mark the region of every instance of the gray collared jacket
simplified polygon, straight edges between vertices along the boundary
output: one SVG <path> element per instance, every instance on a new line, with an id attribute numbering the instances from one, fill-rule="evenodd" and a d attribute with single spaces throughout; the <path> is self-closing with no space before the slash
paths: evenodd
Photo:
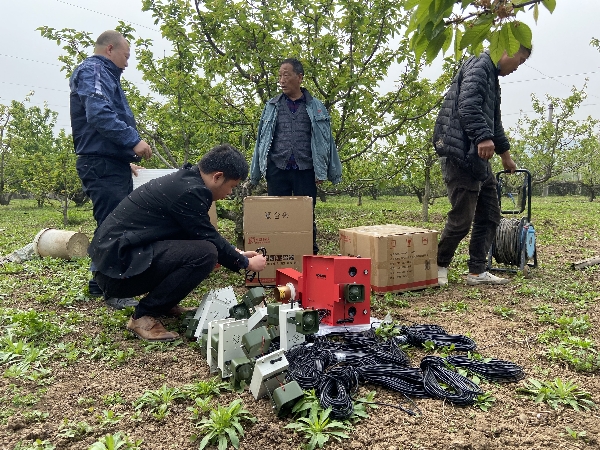
<path id="1" fill-rule="evenodd" d="M 341 181 L 342 168 L 331 130 L 331 118 L 324 105 L 317 99 L 311 96 L 307 90 L 303 89 L 306 99 L 307 112 L 312 125 L 311 136 L 311 149 L 316 180 L 328 180 L 335 184 Z M 276 123 L 280 97 L 284 94 L 279 94 L 267 102 L 261 116 L 258 129 L 258 134 L 250 169 L 250 182 L 255 185 L 266 175 L 268 156 L 272 141 Z"/>

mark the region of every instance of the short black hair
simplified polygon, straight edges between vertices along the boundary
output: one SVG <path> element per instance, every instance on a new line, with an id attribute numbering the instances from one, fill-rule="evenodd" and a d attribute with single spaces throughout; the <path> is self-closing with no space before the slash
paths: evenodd
<path id="1" fill-rule="evenodd" d="M 224 176 L 226 180 L 246 180 L 249 170 L 249 166 L 243 154 L 230 144 L 223 144 L 214 147 L 205 154 L 198 163 L 201 172 L 205 174 L 211 174 L 217 172 L 223 172 Z"/>
<path id="2" fill-rule="evenodd" d="M 286 58 L 281 62 L 279 67 L 280 67 L 285 64 L 289 64 L 292 66 L 294 73 L 298 74 L 299 75 L 304 75 L 304 71 L 302 63 L 297 59 L 295 58 Z"/>
<path id="3" fill-rule="evenodd" d="M 527 47 L 521 44 L 519 50 L 517 51 L 521 53 L 527 55 L 527 57 L 531 56 L 532 50 L 532 45 L 531 47 Z"/>

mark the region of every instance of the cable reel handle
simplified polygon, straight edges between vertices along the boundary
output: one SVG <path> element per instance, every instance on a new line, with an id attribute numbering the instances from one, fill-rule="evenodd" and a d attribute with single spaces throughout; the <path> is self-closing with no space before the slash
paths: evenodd
<path id="1" fill-rule="evenodd" d="M 503 214 L 517 214 L 523 212 L 527 206 L 527 222 L 531 221 L 531 207 L 532 185 L 532 180 L 531 173 L 526 169 L 515 169 L 514 173 L 509 170 L 503 170 L 496 173 L 496 177 L 498 185 L 498 197 L 500 209 Z M 506 174 L 516 174 L 519 173 L 525 174 L 523 185 L 524 192 L 522 204 L 520 206 L 520 210 L 502 210 L 501 198 L 502 184 L 501 175 Z"/>

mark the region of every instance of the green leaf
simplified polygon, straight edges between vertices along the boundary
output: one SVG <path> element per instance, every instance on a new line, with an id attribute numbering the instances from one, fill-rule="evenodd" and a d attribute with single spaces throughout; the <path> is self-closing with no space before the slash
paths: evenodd
<path id="1" fill-rule="evenodd" d="M 426 62 L 429 64 L 436 58 L 448 38 L 447 34 L 444 32 L 440 32 L 434 39 L 430 41 L 426 48 Z"/>
<path id="2" fill-rule="evenodd" d="M 218 438 L 218 450 L 226 450 L 227 448 L 227 439 L 224 434 L 223 436 L 221 433 Z"/>
<path id="3" fill-rule="evenodd" d="M 429 42 L 425 34 L 417 33 L 413 36 L 411 46 L 415 54 L 416 60 L 418 61 L 427 48 Z"/>
<path id="4" fill-rule="evenodd" d="M 487 21 L 477 25 L 467 25 L 464 33 L 461 40 L 460 45 L 460 49 L 463 50 L 470 46 L 476 46 L 481 43 L 482 43 L 486 36 L 490 33 L 490 29 L 492 25 L 492 20 Z"/>
<path id="5" fill-rule="evenodd" d="M 461 41 L 463 34 L 462 30 L 458 27 L 455 32 L 454 39 L 454 48 L 455 60 L 460 60 L 462 55 L 462 51 L 460 47 Z"/>
<path id="6" fill-rule="evenodd" d="M 490 55 L 495 64 L 497 63 L 504 53 L 507 46 L 506 31 L 503 27 L 502 29 L 492 32 L 492 33 L 489 39 L 490 43 L 489 52 L 490 50 Z"/>
<path id="7" fill-rule="evenodd" d="M 235 449 L 239 448 L 239 439 L 235 430 L 231 428 L 226 428 L 225 430 L 228 435 L 231 442 Z"/>
<path id="8" fill-rule="evenodd" d="M 533 18 L 537 25 L 537 23 L 539 16 L 539 7 L 537 3 L 533 5 Z"/>
<path id="9" fill-rule="evenodd" d="M 444 31 L 444 33 L 446 36 L 442 49 L 443 54 L 445 54 L 447 50 L 448 50 L 452 42 L 453 34 L 453 28 L 451 27 L 446 27 Z"/>
<path id="10" fill-rule="evenodd" d="M 520 44 L 527 48 L 531 48 L 532 34 L 531 28 L 526 24 L 522 22 L 518 21 L 514 21 L 510 23 L 510 29 L 513 35 Z"/>
<path id="11" fill-rule="evenodd" d="M 407 0 L 404 5 L 404 9 L 407 11 L 412 9 L 419 5 L 424 1 L 422 0 Z"/>
<path id="12" fill-rule="evenodd" d="M 543 0 L 542 3 L 550 13 L 554 13 L 553 12 L 556 6 L 556 0 Z"/>
<path id="13" fill-rule="evenodd" d="M 212 436 L 212 434 L 206 434 L 200 443 L 199 446 L 199 450 L 203 450 L 208 444 Z"/>

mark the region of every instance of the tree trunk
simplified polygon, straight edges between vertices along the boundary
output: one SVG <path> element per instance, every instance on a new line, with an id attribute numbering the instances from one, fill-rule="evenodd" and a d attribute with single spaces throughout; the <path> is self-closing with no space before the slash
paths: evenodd
<path id="1" fill-rule="evenodd" d="M 318 189 L 318 196 L 320 201 L 324 203 L 326 202 L 327 198 L 327 194 L 322 189 Z"/>
<path id="2" fill-rule="evenodd" d="M 543 185 L 542 196 L 543 197 L 547 197 L 549 194 L 549 185 L 550 184 L 546 183 Z"/>
<path id="3" fill-rule="evenodd" d="M 358 201 L 357 206 L 362 206 L 362 195 L 361 191 L 358 191 Z"/>
<path id="4" fill-rule="evenodd" d="M 12 193 L 8 192 L 4 192 L 0 193 L 0 205 L 9 205 L 11 199 L 13 195 Z"/>
<path id="5" fill-rule="evenodd" d="M 431 194 L 431 189 L 430 168 L 425 166 L 425 181 L 423 197 L 422 202 L 422 221 L 425 223 L 429 221 L 428 217 L 428 213 L 429 201 Z"/>
<path id="6" fill-rule="evenodd" d="M 65 195 L 62 203 L 63 203 L 62 207 L 63 219 L 63 224 L 66 228 L 68 225 L 68 197 L 69 196 Z"/>

